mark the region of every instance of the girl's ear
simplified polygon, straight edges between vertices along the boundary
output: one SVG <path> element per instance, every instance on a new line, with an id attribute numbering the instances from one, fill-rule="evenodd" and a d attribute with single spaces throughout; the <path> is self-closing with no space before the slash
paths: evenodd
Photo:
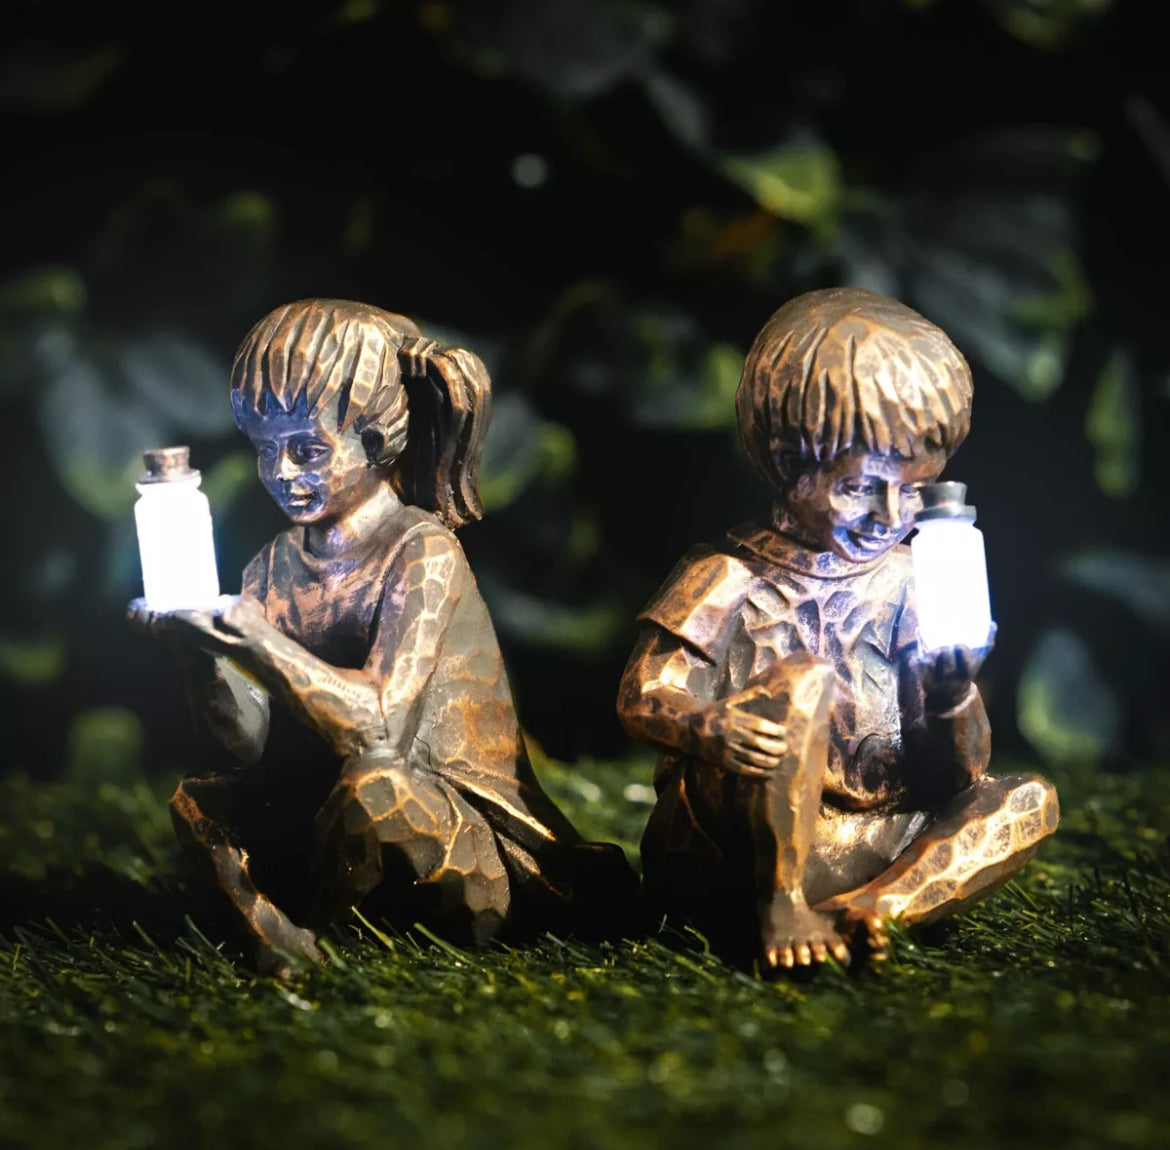
<path id="1" fill-rule="evenodd" d="M 814 486 L 814 482 L 815 470 L 806 469 L 801 472 L 791 490 L 792 496 L 798 499 L 807 499 L 812 493 Z"/>
<path id="2" fill-rule="evenodd" d="M 479 470 L 490 413 L 490 379 L 480 359 L 464 349 L 443 347 L 433 340 L 423 338 L 405 341 L 398 354 L 409 405 L 410 431 L 400 470 L 401 481 L 413 494 L 412 502 L 436 513 L 452 530 L 483 515 L 479 489 Z"/>
<path id="3" fill-rule="evenodd" d="M 378 466 L 385 447 L 385 437 L 382 431 L 375 427 L 367 427 L 360 432 L 360 438 L 369 466 Z"/>

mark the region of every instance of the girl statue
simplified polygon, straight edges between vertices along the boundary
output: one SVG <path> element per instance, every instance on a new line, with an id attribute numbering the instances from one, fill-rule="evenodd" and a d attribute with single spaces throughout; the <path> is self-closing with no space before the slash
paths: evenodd
<path id="1" fill-rule="evenodd" d="M 234 360 L 231 400 L 236 423 L 256 449 L 260 481 L 293 525 L 261 550 L 244 571 L 242 594 L 221 612 L 185 611 L 142 618 L 181 649 L 192 708 L 232 759 L 229 768 L 182 780 L 170 804 L 179 837 L 228 898 L 254 941 L 261 970 L 286 975 L 299 957 L 318 958 L 315 932 L 362 902 L 401 926 L 421 921 L 454 941 L 476 942 L 537 929 L 596 932 L 604 919 L 619 925 L 634 905 L 635 879 L 619 847 L 585 842 L 541 789 L 529 764 L 492 623 L 454 531 L 481 514 L 478 474 L 490 409 L 489 377 L 476 355 L 423 338 L 411 320 L 361 303 L 308 299 L 275 309 L 251 330 Z M 312 730 L 287 731 L 269 710 L 272 699 Z"/>

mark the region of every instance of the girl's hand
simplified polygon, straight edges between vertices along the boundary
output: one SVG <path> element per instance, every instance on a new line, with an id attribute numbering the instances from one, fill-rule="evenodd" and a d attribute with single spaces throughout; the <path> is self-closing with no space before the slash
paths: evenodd
<path id="1" fill-rule="evenodd" d="M 257 600 L 241 596 L 233 596 L 226 604 L 223 610 L 216 616 L 221 632 L 227 632 L 256 646 L 275 630 L 268 622 L 262 608 Z"/>
<path id="2" fill-rule="evenodd" d="M 128 620 L 135 628 L 181 646 L 197 648 L 215 654 L 238 656 L 257 647 L 271 629 L 258 603 L 250 599 L 225 597 L 225 608 L 220 612 L 201 609 L 189 609 L 166 612 L 151 612 L 143 599 L 132 600 L 127 609 Z"/>
<path id="3" fill-rule="evenodd" d="M 766 778 L 778 766 L 787 750 L 786 731 L 783 725 L 739 709 L 730 701 L 722 701 L 705 711 L 699 731 L 699 757 L 747 777 Z"/>

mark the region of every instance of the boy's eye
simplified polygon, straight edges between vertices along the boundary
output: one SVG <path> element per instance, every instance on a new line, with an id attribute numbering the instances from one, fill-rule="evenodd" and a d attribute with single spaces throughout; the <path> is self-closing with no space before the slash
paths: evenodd
<path id="1" fill-rule="evenodd" d="M 919 489 L 914 485 L 907 484 L 902 486 L 901 491 L 902 496 L 906 498 L 916 498 L 919 494 Z"/>
<path id="2" fill-rule="evenodd" d="M 845 494 L 855 496 L 868 496 L 877 494 L 878 488 L 876 484 L 870 483 L 846 482 L 842 488 Z"/>

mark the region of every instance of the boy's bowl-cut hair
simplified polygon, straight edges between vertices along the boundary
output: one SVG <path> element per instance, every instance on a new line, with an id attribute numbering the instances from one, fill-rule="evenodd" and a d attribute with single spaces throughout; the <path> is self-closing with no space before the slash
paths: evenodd
<path id="1" fill-rule="evenodd" d="M 951 456 L 969 432 L 972 401 L 972 377 L 964 357 L 941 329 L 898 301 L 858 287 L 841 287 L 806 293 L 791 300 L 774 313 L 757 336 L 749 352 L 736 395 L 738 423 L 744 447 L 757 470 L 775 490 L 783 490 L 811 463 L 824 463 L 860 444 L 870 452 L 911 457 L 933 447 Z"/>

